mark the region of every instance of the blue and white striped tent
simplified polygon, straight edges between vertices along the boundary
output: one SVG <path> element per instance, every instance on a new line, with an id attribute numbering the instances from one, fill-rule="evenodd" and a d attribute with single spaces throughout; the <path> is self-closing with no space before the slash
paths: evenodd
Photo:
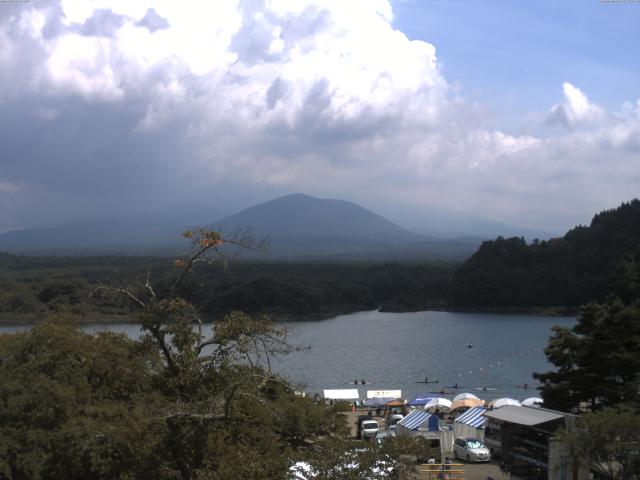
<path id="1" fill-rule="evenodd" d="M 398 422 L 398 433 L 402 429 L 416 431 L 421 428 L 423 428 L 429 431 L 439 431 L 439 421 L 438 417 L 422 410 L 415 410 Z"/>
<path id="2" fill-rule="evenodd" d="M 483 415 L 486 409 L 482 407 L 476 407 L 468 410 L 464 413 L 455 419 L 454 423 L 462 423 L 470 426 L 476 428 L 482 428 L 486 423 L 487 418 Z"/>
<path id="3" fill-rule="evenodd" d="M 422 394 L 417 396 L 407 404 L 410 406 L 423 406 L 431 400 L 435 398 L 438 398 L 439 395 L 427 394 Z"/>
<path id="4" fill-rule="evenodd" d="M 488 420 L 484 416 L 486 409 L 482 407 L 476 407 L 468 410 L 454 420 L 454 437 L 464 437 L 477 438 L 482 441 L 484 441 L 484 428 Z"/>

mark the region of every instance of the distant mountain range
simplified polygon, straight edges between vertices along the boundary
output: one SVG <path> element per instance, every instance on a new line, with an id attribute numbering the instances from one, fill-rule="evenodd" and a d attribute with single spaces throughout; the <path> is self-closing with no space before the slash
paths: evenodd
<path id="1" fill-rule="evenodd" d="M 12 231 L 0 235 L 0 249 L 12 252 L 47 254 L 87 254 L 110 253 L 149 254 L 173 254 L 185 250 L 187 244 L 179 237 L 182 231 L 194 225 L 205 224 L 229 234 L 249 228 L 259 238 L 268 237 L 270 241 L 270 258 L 318 260 L 341 259 L 383 260 L 392 259 L 464 259 L 475 251 L 485 237 L 484 235 L 449 238 L 434 237 L 408 230 L 373 212 L 351 202 L 335 199 L 321 199 L 302 194 L 293 194 L 274 199 L 251 207 L 212 223 L 201 211 L 197 219 L 193 212 L 188 215 L 158 215 L 83 222 L 58 227 Z"/>

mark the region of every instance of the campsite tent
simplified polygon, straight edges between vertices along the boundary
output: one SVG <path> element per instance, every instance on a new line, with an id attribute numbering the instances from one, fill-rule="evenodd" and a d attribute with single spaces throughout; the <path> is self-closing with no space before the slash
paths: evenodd
<path id="1" fill-rule="evenodd" d="M 454 401 L 451 405 L 450 408 L 451 411 L 463 408 L 467 408 L 483 406 L 484 402 L 480 399 L 466 398 L 467 399 L 462 399 Z"/>
<path id="2" fill-rule="evenodd" d="M 480 398 L 478 397 L 472 393 L 460 393 L 453 398 L 453 402 L 455 402 L 459 400 L 470 399 L 476 399 Z"/>
<path id="3" fill-rule="evenodd" d="M 394 397 L 377 397 L 373 398 L 368 398 L 364 403 L 365 406 L 370 407 L 380 407 L 384 406 L 390 402 L 396 400 Z"/>
<path id="4" fill-rule="evenodd" d="M 438 408 L 440 409 L 445 408 L 447 409 L 451 407 L 452 402 L 449 400 L 445 398 L 438 397 L 431 400 L 425 404 L 424 408 L 427 410 L 431 408 Z"/>
<path id="5" fill-rule="evenodd" d="M 522 401 L 521 404 L 523 406 L 536 407 L 540 407 L 543 403 L 543 399 L 538 397 L 531 397 Z"/>
<path id="6" fill-rule="evenodd" d="M 521 406 L 520 402 L 514 399 L 510 398 L 498 398 L 500 399 L 496 399 L 492 400 L 489 404 L 489 407 L 495 409 L 500 408 L 504 406 L 510 405 L 511 406 Z"/>
<path id="7" fill-rule="evenodd" d="M 487 422 L 486 418 L 484 416 L 486 409 L 482 407 L 475 407 L 467 411 L 455 419 L 453 429 L 454 437 L 470 437 L 477 438 L 484 442 L 484 428 Z"/>
<path id="8" fill-rule="evenodd" d="M 417 396 L 406 405 L 411 406 L 415 407 L 418 406 L 423 406 L 431 400 L 438 397 L 431 394 L 421 394 Z"/>
<path id="9" fill-rule="evenodd" d="M 357 389 L 336 389 L 332 390 L 324 389 L 324 398 L 334 400 L 359 400 L 359 393 Z"/>
<path id="10" fill-rule="evenodd" d="M 396 429 L 398 435 L 402 435 L 417 436 L 421 434 L 417 432 L 439 432 L 439 418 L 435 415 L 430 414 L 424 411 L 419 410 L 415 410 L 405 417 L 397 424 Z"/>

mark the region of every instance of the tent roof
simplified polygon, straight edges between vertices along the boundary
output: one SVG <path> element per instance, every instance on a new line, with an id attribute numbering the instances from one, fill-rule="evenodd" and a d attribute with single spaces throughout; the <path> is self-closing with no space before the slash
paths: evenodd
<path id="1" fill-rule="evenodd" d="M 483 401 L 477 398 L 473 399 L 474 398 L 463 398 L 465 399 L 460 399 L 453 402 L 450 407 L 451 410 L 455 410 L 459 408 L 472 407 L 477 407 L 483 405 Z"/>
<path id="2" fill-rule="evenodd" d="M 425 408 L 437 407 L 438 408 L 448 408 L 451 406 L 452 402 L 446 398 L 438 397 L 431 400 L 425 404 Z"/>
<path id="3" fill-rule="evenodd" d="M 432 399 L 438 397 L 438 395 L 428 394 L 420 394 L 408 403 L 409 406 L 422 406 Z"/>
<path id="4" fill-rule="evenodd" d="M 458 394 L 454 397 L 452 401 L 454 402 L 459 400 L 471 398 L 475 399 L 479 399 L 480 398 L 475 395 L 476 394 L 463 392 L 463 393 Z"/>
<path id="5" fill-rule="evenodd" d="M 357 389 L 335 389 L 331 390 L 325 389 L 324 392 L 324 399 L 342 400 L 346 400 L 359 399 L 359 393 Z"/>
<path id="6" fill-rule="evenodd" d="M 383 406 L 394 400 L 394 398 L 392 397 L 377 397 L 373 398 L 369 398 L 364 402 L 366 406 Z"/>
<path id="7" fill-rule="evenodd" d="M 462 423 L 471 426 L 475 428 L 479 428 L 483 427 L 486 422 L 486 419 L 484 415 L 486 409 L 482 407 L 476 407 L 470 409 L 455 419 L 454 423 Z"/>
<path id="8" fill-rule="evenodd" d="M 539 406 L 543 404 L 544 402 L 542 398 L 536 397 L 530 397 L 528 398 L 523 400 L 521 403 L 522 406 Z"/>
<path id="9" fill-rule="evenodd" d="M 429 421 L 429 419 L 432 415 L 424 411 L 419 410 L 415 410 L 398 422 L 398 424 L 408 429 L 412 430 L 416 429 L 421 425 Z"/>
<path id="10" fill-rule="evenodd" d="M 485 412 L 485 417 L 491 418 L 511 423 L 528 426 L 532 426 L 564 418 L 564 414 L 540 408 L 522 407 L 508 405 L 498 409 Z"/>

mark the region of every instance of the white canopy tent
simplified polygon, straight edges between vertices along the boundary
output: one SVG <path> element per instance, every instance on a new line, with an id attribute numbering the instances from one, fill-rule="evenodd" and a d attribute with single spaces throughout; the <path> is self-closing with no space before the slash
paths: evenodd
<path id="1" fill-rule="evenodd" d="M 330 390 L 324 389 L 324 398 L 331 400 L 359 400 L 359 393 L 357 389 L 336 389 Z"/>
<path id="2" fill-rule="evenodd" d="M 470 399 L 479 399 L 479 397 L 478 397 L 472 393 L 460 393 L 453 398 L 453 402 L 455 402 L 459 400 Z"/>
<path id="3" fill-rule="evenodd" d="M 529 397 L 521 402 L 522 407 L 523 406 L 536 407 L 540 407 L 544 402 L 542 398 L 536 397 Z"/>
<path id="4" fill-rule="evenodd" d="M 451 407 L 452 403 L 451 401 L 445 398 L 438 397 L 431 400 L 425 404 L 424 409 L 428 410 L 432 408 L 444 409 L 448 409 Z"/>
<path id="5" fill-rule="evenodd" d="M 512 398 L 508 398 L 504 397 L 506 398 L 500 398 L 492 400 L 489 404 L 489 408 L 496 409 L 506 406 L 521 406 L 520 402 L 519 401 Z"/>

